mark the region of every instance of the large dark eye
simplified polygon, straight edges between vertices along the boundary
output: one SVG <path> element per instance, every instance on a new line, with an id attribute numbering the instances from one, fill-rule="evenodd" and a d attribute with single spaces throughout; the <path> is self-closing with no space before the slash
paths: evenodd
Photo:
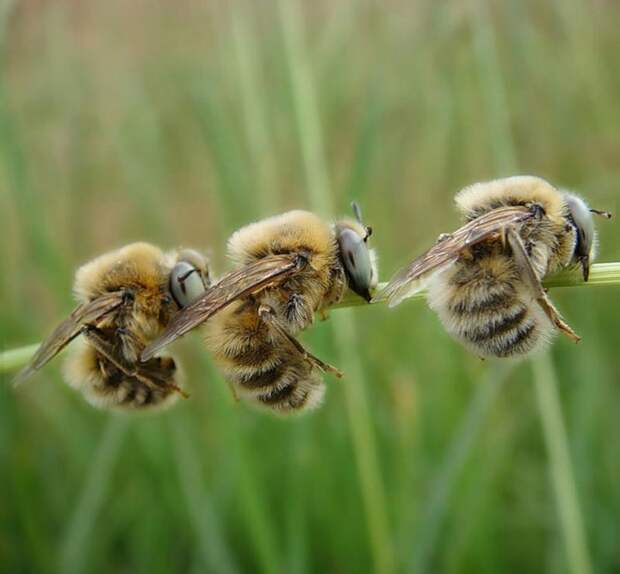
<path id="1" fill-rule="evenodd" d="M 174 267 L 171 273 L 170 280 L 170 291 L 179 308 L 185 307 L 202 295 L 206 289 L 200 273 L 197 268 L 185 261 L 180 261 Z"/>
<path id="2" fill-rule="evenodd" d="M 348 277 L 351 289 L 365 298 L 370 299 L 369 289 L 372 283 L 372 265 L 370 253 L 364 238 L 350 229 L 343 229 L 340 233 L 338 237 L 342 260 Z"/>

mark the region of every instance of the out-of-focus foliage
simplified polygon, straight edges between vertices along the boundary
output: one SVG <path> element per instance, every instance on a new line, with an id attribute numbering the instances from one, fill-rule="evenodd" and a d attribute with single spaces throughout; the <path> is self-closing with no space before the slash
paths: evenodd
<path id="1" fill-rule="evenodd" d="M 534 173 L 580 191 L 597 207 L 617 212 L 620 183 L 619 141 L 620 109 L 620 4 L 604 0 L 417 1 L 257 2 L 24 0 L 2 3 L 0 103 L 0 343 L 4 349 L 37 341 L 72 308 L 71 287 L 74 267 L 98 253 L 140 238 L 165 247 L 184 245 L 209 250 L 216 270 L 226 270 L 225 239 L 237 227 L 260 216 L 310 204 L 302 143 L 318 136 L 335 207 L 344 213 L 353 197 L 362 204 L 380 254 L 384 278 L 459 222 L 451 204 L 453 193 L 470 182 L 518 172 Z M 58 360 L 16 394 L 4 378 L 0 387 L 0 570 L 8 572 L 255 572 L 364 572 L 374 568 L 442 572 L 566 572 L 567 565 L 529 364 L 505 368 L 467 354 L 443 332 L 435 316 L 419 302 L 391 311 L 381 306 L 355 310 L 359 363 L 366 380 L 330 381 L 326 405 L 311 416 L 283 421 L 235 403 L 194 336 L 176 347 L 185 364 L 191 398 L 161 416 L 118 417 L 95 411 L 61 381 Z M 573 466 L 594 571 L 606 574 L 620 570 L 620 450 L 620 347 L 618 292 L 603 288 L 556 291 L 552 296 L 583 340 L 578 347 L 559 339 L 553 350 Z M 378 560 L 362 492 L 374 455 L 380 481 L 372 483 L 391 545 Z M 310 81 L 301 96 L 314 95 L 321 125 L 305 126 L 297 120 L 299 77 L 286 35 L 297 33 Z M 341 357 L 329 324 L 319 324 L 304 338 L 318 355 L 337 365 Z M 600 222 L 600 260 L 618 260 L 620 232 L 613 223 Z M 355 419 L 345 405 L 346 385 L 359 385 L 371 415 Z M 354 429 L 377 446 L 353 449 Z M 289 2 L 296 2 L 297 27 L 291 29 Z"/>

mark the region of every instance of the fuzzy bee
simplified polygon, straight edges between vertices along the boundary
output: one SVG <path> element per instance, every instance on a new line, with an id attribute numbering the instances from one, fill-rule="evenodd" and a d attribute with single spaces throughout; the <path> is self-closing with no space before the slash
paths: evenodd
<path id="1" fill-rule="evenodd" d="M 453 233 L 441 235 L 435 245 L 395 276 L 375 299 L 387 299 L 392 307 L 427 286 L 429 306 L 436 311 L 448 332 L 480 356 L 508 357 L 525 355 L 541 347 L 550 340 L 556 328 L 576 342 L 580 338 L 563 319 L 549 298 L 541 282 L 549 274 L 574 265 L 581 265 L 584 280 L 588 279 L 590 265 L 595 253 L 596 238 L 592 213 L 610 218 L 610 214 L 589 208 L 583 199 L 572 193 L 556 188 L 541 178 L 529 176 L 517 176 L 473 185 L 465 188 L 456 195 L 456 204 L 466 221 L 465 225 Z"/>
<path id="2" fill-rule="evenodd" d="M 236 264 L 236 273 L 245 277 L 248 268 L 270 266 L 283 257 L 293 257 L 299 268 L 265 289 L 237 301 L 215 315 L 206 325 L 206 343 L 236 395 L 241 395 L 260 405 L 284 413 L 308 409 L 319 405 L 326 389 L 320 372 L 330 372 L 340 377 L 339 372 L 307 351 L 294 336 L 312 323 L 316 312 L 324 312 L 331 305 L 339 301 L 349 288 L 368 301 L 377 278 L 375 258 L 367 243 L 372 230 L 362 224 L 359 208 L 354 204 L 356 220 L 345 219 L 332 224 L 307 211 L 292 211 L 251 224 L 234 233 L 228 243 L 229 255 Z M 162 336 L 146 348 L 142 356 L 147 360 L 166 345 L 214 315 L 208 293 L 178 314 Z"/>
<path id="3" fill-rule="evenodd" d="M 89 403 L 100 408 L 143 409 L 170 404 L 177 395 L 182 394 L 177 366 L 173 358 L 168 356 L 154 358 L 144 363 L 139 362 L 139 357 L 146 344 L 162 332 L 174 314 L 203 293 L 209 285 L 209 273 L 206 258 L 191 249 L 164 253 L 155 246 L 145 243 L 134 243 L 95 258 L 78 269 L 74 284 L 74 293 L 79 305 L 53 332 L 41 345 L 30 363 L 16 376 L 15 383 L 23 381 L 41 368 L 75 339 L 79 337 L 64 365 L 64 376 L 68 383 L 81 392 Z"/>

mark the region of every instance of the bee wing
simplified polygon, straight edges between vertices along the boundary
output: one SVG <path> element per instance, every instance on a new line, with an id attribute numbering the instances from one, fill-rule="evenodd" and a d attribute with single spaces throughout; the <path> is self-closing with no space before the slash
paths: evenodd
<path id="1" fill-rule="evenodd" d="M 522 222 L 534 216 L 534 212 L 526 207 L 518 206 L 510 206 L 495 209 L 476 218 L 452 233 L 441 236 L 435 245 L 394 276 L 383 290 L 375 296 L 375 300 L 388 300 L 390 307 L 396 306 L 405 299 L 412 296 L 424 288 L 432 276 L 444 269 L 458 259 L 464 250 L 501 233 L 504 228 L 508 225 Z"/>
<path id="2" fill-rule="evenodd" d="M 19 384 L 28 378 L 53 358 L 71 342 L 74 338 L 78 336 L 85 325 L 95 324 L 105 316 L 119 307 L 123 302 L 122 292 L 118 291 L 103 295 L 90 302 L 79 306 L 61 323 L 55 329 L 47 339 L 43 341 L 28 365 L 18 373 L 14 379 L 14 384 Z"/>
<path id="3" fill-rule="evenodd" d="M 278 284 L 302 268 L 307 262 L 307 258 L 301 255 L 292 254 L 267 256 L 255 262 L 244 266 L 227 274 L 217 283 L 211 287 L 198 299 L 177 313 L 163 333 L 145 348 L 141 355 L 141 360 L 146 361 L 175 340 L 203 323 L 219 311 L 236 300 L 256 293 L 264 289 Z"/>

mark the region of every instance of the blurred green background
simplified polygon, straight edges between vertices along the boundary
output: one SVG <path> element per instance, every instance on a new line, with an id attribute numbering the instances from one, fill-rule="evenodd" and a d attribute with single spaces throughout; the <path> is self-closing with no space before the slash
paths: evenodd
<path id="1" fill-rule="evenodd" d="M 298 207 L 344 214 L 353 198 L 362 204 L 380 253 L 383 279 L 459 222 L 451 201 L 458 188 L 475 181 L 525 171 L 580 191 L 597 207 L 617 212 L 620 181 L 620 3 L 611 0 L 413 1 L 151 1 L 3 0 L 1 6 L 0 149 L 0 346 L 10 348 L 39 341 L 72 307 L 72 274 L 77 265 L 104 251 L 141 238 L 165 247 L 192 246 L 209 251 L 216 271 L 226 270 L 225 240 L 233 230 L 255 218 Z M 0 572 L 473 572 L 620 572 L 620 312 L 617 288 L 559 289 L 551 294 L 583 340 L 578 347 L 561 338 L 533 372 L 530 362 L 511 365 L 479 361 L 446 336 L 435 316 L 419 301 L 390 311 L 382 306 L 333 312 L 330 321 L 317 325 L 303 337 L 318 355 L 344 369 L 348 376 L 341 382 L 330 379 L 326 405 L 309 416 L 283 421 L 235 402 L 195 336 L 178 343 L 192 397 L 162 415 L 123 417 L 95 411 L 61 381 L 57 360 L 17 393 L 0 374 Z M 601 261 L 620 261 L 620 232 L 613 222 L 599 221 Z M 558 389 L 567 436 L 554 415 L 553 389 Z"/>

